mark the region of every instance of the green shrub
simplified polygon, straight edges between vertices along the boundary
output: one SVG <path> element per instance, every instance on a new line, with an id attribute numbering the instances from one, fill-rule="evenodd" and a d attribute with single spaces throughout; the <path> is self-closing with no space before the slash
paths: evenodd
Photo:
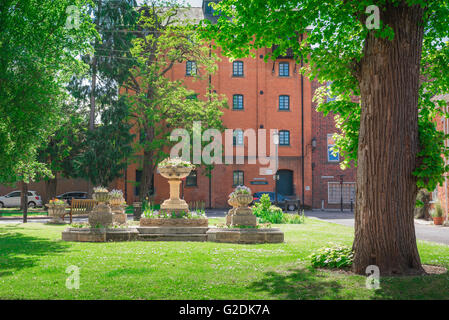
<path id="1" fill-rule="evenodd" d="M 255 204 L 253 208 L 253 212 L 258 218 L 260 223 L 269 223 L 278 224 L 283 223 L 283 213 L 282 209 L 272 205 L 268 194 L 263 194 L 259 202 Z"/>
<path id="2" fill-rule="evenodd" d="M 304 222 L 304 215 L 292 215 L 284 213 L 282 209 L 272 204 L 268 194 L 263 194 L 259 202 L 255 204 L 253 208 L 253 212 L 258 218 L 260 223 L 284 224 L 299 224 Z"/>
<path id="3" fill-rule="evenodd" d="M 304 210 L 301 214 L 301 215 L 294 214 L 290 214 L 284 213 L 283 219 L 283 223 L 288 224 L 300 224 L 304 223 L 305 218 L 304 214 Z"/>
<path id="4" fill-rule="evenodd" d="M 312 265 L 313 267 L 336 268 L 340 268 L 351 267 L 353 260 L 353 253 L 352 248 L 346 246 L 333 243 L 330 243 L 330 246 L 321 248 L 314 253 L 310 256 Z"/>
<path id="5" fill-rule="evenodd" d="M 431 217 L 442 217 L 443 215 L 443 210 L 439 201 L 435 203 L 434 208 L 431 215 L 433 216 Z"/>

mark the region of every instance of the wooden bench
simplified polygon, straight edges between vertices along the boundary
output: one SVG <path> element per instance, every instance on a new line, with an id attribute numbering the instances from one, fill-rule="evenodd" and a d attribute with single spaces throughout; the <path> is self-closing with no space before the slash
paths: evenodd
<path id="1" fill-rule="evenodd" d="M 70 215 L 70 223 L 72 223 L 72 215 L 75 214 L 88 214 L 94 208 L 97 203 L 97 201 L 93 199 L 72 199 L 69 213 L 66 213 Z"/>

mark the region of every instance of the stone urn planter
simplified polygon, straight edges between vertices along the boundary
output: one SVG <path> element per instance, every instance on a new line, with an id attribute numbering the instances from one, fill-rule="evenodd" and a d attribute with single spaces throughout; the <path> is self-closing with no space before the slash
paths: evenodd
<path id="1" fill-rule="evenodd" d="M 238 200 L 234 197 L 230 197 L 228 200 L 228 204 L 231 205 L 232 208 L 228 211 L 228 213 L 226 217 L 226 225 L 228 225 L 228 227 L 231 223 L 231 216 L 236 212 L 234 211 L 238 208 L 239 204 L 237 201 Z"/>
<path id="2" fill-rule="evenodd" d="M 238 207 L 248 207 L 248 206 L 253 200 L 253 198 L 251 194 L 238 194 L 234 196 L 236 201 L 238 205 Z"/>
<path id="3" fill-rule="evenodd" d="M 244 226 L 255 227 L 257 224 L 257 218 L 252 211 L 248 206 L 253 200 L 252 194 L 250 189 L 244 186 L 238 186 L 233 193 L 230 193 L 228 203 L 234 207 L 230 210 L 226 218 L 226 224 L 229 226 Z"/>
<path id="4" fill-rule="evenodd" d="M 180 199 L 179 194 L 180 185 L 183 178 L 187 177 L 190 173 L 194 167 L 190 163 L 175 159 L 166 159 L 158 166 L 158 171 L 163 177 L 167 179 L 170 186 L 170 198 L 164 201 L 161 205 L 160 210 L 170 213 L 186 212 L 189 210 L 188 205 L 183 199 Z"/>
<path id="5" fill-rule="evenodd" d="M 50 223 L 62 224 L 65 223 L 63 219 L 63 218 L 65 214 L 66 210 L 65 211 L 66 205 L 64 204 L 45 204 L 48 208 L 48 214 L 51 218 Z"/>
<path id="6" fill-rule="evenodd" d="M 97 201 L 101 204 L 102 203 L 106 203 L 110 200 L 110 196 L 108 192 L 95 192 L 92 197 Z"/>
<path id="7" fill-rule="evenodd" d="M 112 212 L 110 206 L 104 203 L 100 203 L 89 213 L 88 217 L 88 221 L 91 227 L 94 228 L 98 226 L 104 227 L 108 227 L 112 225 L 113 223 L 113 217 Z"/>

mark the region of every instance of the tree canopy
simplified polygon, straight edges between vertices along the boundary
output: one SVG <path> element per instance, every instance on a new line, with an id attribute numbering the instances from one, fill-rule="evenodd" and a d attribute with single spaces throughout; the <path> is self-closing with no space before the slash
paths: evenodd
<path id="1" fill-rule="evenodd" d="M 206 20 L 207 30 L 204 34 L 222 48 L 225 54 L 234 57 L 243 57 L 253 55 L 253 49 L 270 47 L 274 44 L 279 46 L 264 59 L 275 59 L 290 49 L 294 51 L 298 64 L 302 58 L 306 64 L 302 72 L 310 78 L 329 85 L 321 88 L 315 98 L 319 105 L 318 109 L 326 114 L 333 112 L 336 116 L 337 127 L 342 131 L 337 136 L 336 146 L 343 155 L 343 167 L 357 164 L 358 137 L 360 122 L 360 104 L 353 99 L 360 96 L 359 81 L 364 47 L 369 34 L 390 41 L 394 36 L 393 28 L 382 21 L 382 14 L 405 3 L 409 6 L 420 6 L 424 9 L 423 22 L 425 31 L 423 42 L 421 66 L 421 79 L 419 105 L 419 133 L 420 141 L 419 164 L 414 172 L 417 177 L 417 185 L 433 191 L 437 184 L 444 181 L 443 174 L 449 170 L 440 155 L 449 155 L 449 151 L 444 145 L 444 134 L 437 131 L 434 121 L 436 116 L 447 114 L 443 108 L 446 103 L 442 100 L 432 101 L 433 96 L 449 93 L 449 2 L 440 0 L 430 1 L 415 0 L 351 1 L 344 0 L 334 1 L 310 0 L 299 1 L 261 0 L 224 0 L 212 5 L 216 15 L 221 14 L 215 26 Z M 374 11 L 369 9 L 374 5 L 379 9 L 379 29 L 373 29 Z M 327 103 L 326 96 L 337 97 Z"/>
<path id="2" fill-rule="evenodd" d="M 58 126 L 58 119 L 66 104 L 68 97 L 65 86 L 72 75 L 84 71 L 85 65 L 78 59 L 78 55 L 88 51 L 90 47 L 87 40 L 94 35 L 90 19 L 87 14 L 84 0 L 39 1 L 33 0 L 5 0 L 0 3 L 0 151 L 0 180 L 4 182 L 29 181 L 39 173 L 50 174 L 44 165 L 37 161 L 37 148 L 46 143 L 49 136 Z M 73 20 L 70 14 L 74 15 Z"/>

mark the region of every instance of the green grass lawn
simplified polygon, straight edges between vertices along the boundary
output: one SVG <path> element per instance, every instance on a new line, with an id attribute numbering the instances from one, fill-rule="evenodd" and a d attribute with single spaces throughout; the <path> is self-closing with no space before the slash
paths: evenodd
<path id="1" fill-rule="evenodd" d="M 23 211 L 17 208 L 4 208 L 0 209 L 0 217 L 23 217 Z M 29 216 L 33 216 L 48 215 L 48 212 L 46 211 L 42 208 L 28 208 L 28 211 L 27 215 Z"/>
<path id="2" fill-rule="evenodd" d="M 353 238 L 352 228 L 306 218 L 306 224 L 280 226 L 285 233 L 285 244 L 243 245 L 188 242 L 127 242 L 105 243 L 76 243 L 61 241 L 61 232 L 65 226 L 49 226 L 37 223 L 10 225 L 0 225 L 0 299 L 449 299 L 449 274 L 418 277 L 396 278 L 382 278 L 379 291 L 365 289 L 365 277 L 311 269 L 308 257 L 313 251 L 331 241 L 350 245 Z M 423 263 L 449 266 L 449 247 L 420 241 L 419 248 Z M 80 290 L 66 289 L 66 268 L 71 265 L 80 267 Z M 219 219 L 211 219 L 211 223 L 216 223 Z"/>

